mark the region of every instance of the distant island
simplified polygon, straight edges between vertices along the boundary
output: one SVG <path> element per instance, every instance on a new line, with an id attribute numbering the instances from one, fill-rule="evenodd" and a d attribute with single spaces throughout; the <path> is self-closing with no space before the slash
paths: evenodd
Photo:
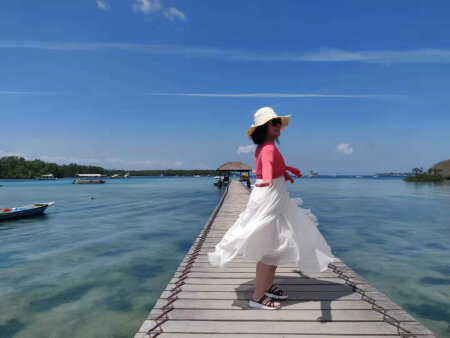
<path id="1" fill-rule="evenodd" d="M 448 169 L 450 169 L 450 160 L 446 161 L 442 161 L 430 168 L 425 173 L 422 167 L 418 168 L 412 168 L 412 175 L 404 178 L 403 181 L 420 182 L 443 182 L 446 178 L 450 180 L 450 174 Z"/>
<path id="2" fill-rule="evenodd" d="M 389 173 L 376 173 L 375 176 L 380 177 L 398 177 L 409 176 L 412 174 L 410 173 L 399 173 L 391 172 Z"/>
<path id="3" fill-rule="evenodd" d="M 90 166 L 80 165 L 73 163 L 66 165 L 59 165 L 55 163 L 47 163 L 39 159 L 31 160 L 26 160 L 22 157 L 14 156 L 8 156 L 0 158 L 0 178 L 5 179 L 25 179 L 41 177 L 44 175 L 51 174 L 56 178 L 74 177 L 80 174 L 100 174 L 109 176 L 116 175 L 122 176 L 129 172 L 131 176 L 162 176 L 170 176 L 217 175 L 217 170 L 179 170 L 175 169 L 155 170 L 121 170 L 107 169 L 97 166 Z"/>

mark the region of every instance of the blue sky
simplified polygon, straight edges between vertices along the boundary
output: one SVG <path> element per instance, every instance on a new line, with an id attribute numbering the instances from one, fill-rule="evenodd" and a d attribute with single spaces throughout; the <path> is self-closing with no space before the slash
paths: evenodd
<path id="1" fill-rule="evenodd" d="M 306 172 L 314 169 L 324 174 L 347 173 L 369 174 L 384 171 L 407 171 L 416 166 L 427 168 L 439 161 L 450 158 L 450 85 L 450 4 L 445 1 L 209 1 L 130 0 L 27 1 L 3 1 L 0 5 L 0 115 L 3 127 L 0 136 L 0 156 L 17 154 L 29 159 L 38 158 L 59 163 L 73 162 L 125 169 L 208 168 L 214 169 L 226 161 L 241 161 L 254 167 L 254 148 L 244 132 L 252 124 L 254 112 L 261 107 L 271 105 L 279 115 L 292 114 L 289 126 L 281 132 L 279 148 L 287 164 Z"/>

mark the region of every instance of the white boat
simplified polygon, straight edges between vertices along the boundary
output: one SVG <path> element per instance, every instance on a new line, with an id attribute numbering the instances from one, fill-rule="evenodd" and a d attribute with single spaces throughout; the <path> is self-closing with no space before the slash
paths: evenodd
<path id="1" fill-rule="evenodd" d="M 98 174 L 79 174 L 76 176 L 81 177 L 73 181 L 74 184 L 100 184 L 105 183 L 105 180 L 104 180 L 100 178 L 104 175 Z"/>
<path id="2" fill-rule="evenodd" d="M 129 172 L 127 173 L 122 177 L 126 178 L 129 178 L 130 177 L 130 173 Z"/>
<path id="3" fill-rule="evenodd" d="M 202 177 L 199 175 L 193 175 L 193 177 Z"/>
<path id="4" fill-rule="evenodd" d="M 39 177 L 35 179 L 42 180 L 55 180 L 58 178 L 55 178 L 53 174 L 44 174 L 46 175 L 42 175 L 42 177 Z"/>
<path id="5" fill-rule="evenodd" d="M 318 173 L 319 172 L 312 170 L 309 172 L 309 176 L 310 178 L 314 178 L 318 177 Z"/>
<path id="6" fill-rule="evenodd" d="M 228 185 L 229 181 L 229 177 L 227 176 L 215 176 L 214 179 L 216 180 L 213 184 L 220 187 L 224 185 Z"/>
<path id="7" fill-rule="evenodd" d="M 111 176 L 110 177 L 110 178 L 115 179 L 120 178 L 120 175 L 119 174 L 115 174 Z"/>

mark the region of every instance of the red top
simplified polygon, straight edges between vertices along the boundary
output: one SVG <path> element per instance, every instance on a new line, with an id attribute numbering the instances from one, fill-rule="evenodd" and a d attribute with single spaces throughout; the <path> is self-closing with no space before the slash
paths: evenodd
<path id="1" fill-rule="evenodd" d="M 286 166 L 283 158 L 277 147 L 272 142 L 266 141 L 257 146 L 255 153 L 255 171 L 257 179 L 270 180 L 283 175 L 293 183 L 294 181 L 290 175 L 288 174 L 286 170 L 290 170 L 295 175 L 298 177 L 302 176 L 299 170 L 294 167 Z"/>

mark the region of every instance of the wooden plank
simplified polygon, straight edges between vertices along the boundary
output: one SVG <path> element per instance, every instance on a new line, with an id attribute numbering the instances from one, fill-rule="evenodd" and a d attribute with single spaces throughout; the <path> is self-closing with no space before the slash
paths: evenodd
<path id="1" fill-rule="evenodd" d="M 372 333 L 394 335 L 397 331 L 396 327 L 385 322 L 329 322 L 307 321 L 286 321 L 281 324 L 276 321 L 223 321 L 217 320 L 203 321 L 168 320 L 161 325 L 164 333 L 183 333 L 187 332 L 198 333 L 227 333 L 231 334 L 242 333 L 262 334 L 266 333 L 279 334 L 297 334 L 301 332 L 305 334 L 353 334 L 355 335 Z M 151 320 L 146 320 L 141 331 L 141 332 L 151 328 L 155 322 Z"/>
<path id="2" fill-rule="evenodd" d="M 193 271 L 189 272 L 189 276 L 199 278 L 223 278 L 226 274 L 227 278 L 254 278 L 256 273 L 246 272 L 232 272 L 228 273 L 220 272 L 199 272 Z M 313 278 L 317 277 L 330 277 L 339 278 L 338 274 L 331 272 L 324 272 L 320 274 L 314 274 L 308 275 Z M 301 274 L 295 273 L 283 272 L 285 273 L 278 274 L 278 277 L 293 278 L 302 278 Z M 174 275 L 174 277 L 179 277 L 182 273 L 178 270 Z M 355 277 L 357 275 L 352 275 Z"/>
<path id="3" fill-rule="evenodd" d="M 159 335 L 158 334 L 158 338 L 255 338 L 255 334 L 225 334 L 209 333 L 205 334 L 197 333 L 163 333 Z M 337 338 L 355 338 L 355 335 L 327 335 L 295 334 L 283 334 L 280 336 L 280 334 L 258 334 L 257 338 L 276 338 L 281 337 L 290 338 Z M 358 335 L 365 338 L 399 338 L 399 335 L 364 335 L 360 334 L 362 335 Z M 148 338 L 148 335 L 142 333 L 138 333 L 134 338 Z M 427 338 L 431 336 L 418 336 L 418 338 Z"/>
<path id="4" fill-rule="evenodd" d="M 291 300 L 312 301 L 317 300 L 321 301 L 326 300 L 337 300 L 341 301 L 354 300 L 358 300 L 362 299 L 360 294 L 353 292 L 296 292 L 291 291 L 289 294 L 289 299 Z M 248 300 L 252 297 L 253 291 L 249 292 L 204 292 L 186 291 L 182 291 L 177 294 L 178 299 L 182 298 L 189 299 L 243 299 Z M 377 300 L 387 300 L 388 298 L 384 294 L 376 292 L 369 292 L 369 296 Z M 172 293 L 168 291 L 163 291 L 160 298 L 168 298 Z"/>
<path id="5" fill-rule="evenodd" d="M 291 291 L 302 291 L 300 292 L 311 291 L 320 292 L 329 291 L 354 292 L 350 286 L 343 284 L 334 284 L 314 284 L 310 285 L 306 284 L 300 285 L 293 284 L 284 286 L 283 290 L 290 294 Z M 225 291 L 230 292 L 241 291 L 252 292 L 254 289 L 254 285 L 246 285 L 242 286 L 230 285 L 231 284 L 226 285 L 210 284 L 211 285 L 199 284 L 183 284 L 183 291 L 189 291 L 212 292 L 210 291 L 219 292 Z M 177 285 L 170 283 L 166 286 L 166 290 L 171 290 Z M 369 286 L 368 290 L 370 290 L 374 287 Z"/>
<path id="6" fill-rule="evenodd" d="M 300 286 L 305 284 L 310 285 L 335 284 L 343 284 L 346 282 L 340 278 L 313 278 L 309 279 L 297 278 L 296 279 L 288 278 L 276 277 L 275 275 L 274 283 L 281 286 L 286 287 L 289 285 L 296 285 Z M 217 284 L 224 285 L 229 284 L 237 286 L 246 285 L 255 285 L 255 279 L 250 279 L 228 278 L 228 275 L 223 278 L 196 278 L 190 277 L 184 280 L 185 285 L 192 284 L 201 284 L 206 285 Z M 362 281 L 356 285 L 363 287 L 370 284 L 366 282 Z M 178 278 L 172 278 L 169 283 L 176 283 L 178 280 Z"/>
<path id="7" fill-rule="evenodd" d="M 300 310 L 357 310 L 359 309 L 364 310 L 373 309 L 370 303 L 361 300 L 359 301 L 315 301 L 301 302 L 293 300 L 284 300 L 281 313 L 285 311 Z M 237 311 L 244 309 L 254 310 L 248 306 L 248 300 L 230 299 L 221 300 L 201 299 L 185 299 L 181 298 L 172 303 L 175 308 L 184 309 L 221 309 Z M 167 299 L 160 298 L 155 305 L 153 309 L 160 309 L 167 303 Z M 396 304 L 392 310 L 397 310 L 402 309 Z"/>
<path id="8" fill-rule="evenodd" d="M 383 317 L 381 313 L 368 309 L 364 310 L 360 309 L 340 310 L 323 310 L 319 309 L 315 310 L 308 309 L 304 310 L 276 311 L 240 311 L 225 309 L 197 309 L 193 312 L 192 309 L 180 309 L 176 308 L 168 313 L 169 320 L 219 320 L 248 321 L 255 320 L 278 321 L 282 322 L 287 321 L 377 321 L 382 321 Z M 154 318 L 161 314 L 162 310 L 155 312 L 150 319 Z"/>

